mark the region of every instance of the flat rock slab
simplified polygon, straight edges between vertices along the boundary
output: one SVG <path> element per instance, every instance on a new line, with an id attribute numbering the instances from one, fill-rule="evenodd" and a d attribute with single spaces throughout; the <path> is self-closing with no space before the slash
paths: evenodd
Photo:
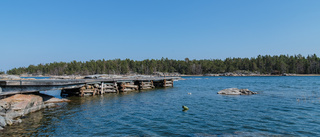
<path id="1" fill-rule="evenodd" d="M 53 96 L 40 93 L 37 93 L 39 94 L 35 94 L 37 95 L 41 97 L 42 97 L 43 101 L 44 104 L 53 103 L 69 102 L 71 101 L 67 99 L 62 99 L 56 98 Z"/>
<path id="2" fill-rule="evenodd" d="M 231 88 L 227 88 L 229 89 L 225 89 L 218 92 L 218 94 L 227 95 L 248 95 L 257 94 L 257 92 L 250 91 L 249 89 L 245 89 Z"/>
<path id="3" fill-rule="evenodd" d="M 69 102 L 69 100 L 65 99 L 59 99 L 52 96 L 47 95 L 38 93 L 40 94 L 33 95 L 31 94 L 17 94 L 4 99 L 0 100 L 0 130 L 4 128 L 7 125 L 11 125 L 17 123 L 21 123 L 22 120 L 18 118 L 25 115 L 34 112 L 44 108 L 53 107 L 56 105 L 53 103 L 65 102 Z"/>
<path id="4" fill-rule="evenodd" d="M 21 78 L 19 76 L 11 75 L 0 75 L 0 79 L 3 80 L 20 80 Z"/>
<path id="5" fill-rule="evenodd" d="M 11 106 L 11 109 L 16 110 L 26 109 L 31 108 L 35 106 L 41 105 L 43 103 L 43 99 L 39 96 L 34 95 L 30 95 L 16 94 L 16 95 L 3 99 L 2 101 L 8 102 Z"/>
<path id="6" fill-rule="evenodd" d="M 51 98 L 50 98 L 44 101 L 45 104 L 50 103 L 57 103 L 66 102 L 70 102 L 70 100 L 66 99 L 61 99 L 53 97 Z"/>

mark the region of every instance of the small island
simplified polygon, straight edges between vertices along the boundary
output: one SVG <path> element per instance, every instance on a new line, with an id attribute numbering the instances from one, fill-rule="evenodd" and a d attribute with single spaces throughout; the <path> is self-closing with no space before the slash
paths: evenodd
<path id="1" fill-rule="evenodd" d="M 245 89 L 231 88 L 227 88 L 229 89 L 225 89 L 218 92 L 217 94 L 228 95 L 250 95 L 257 94 L 257 92 L 250 91 L 249 89 Z"/>

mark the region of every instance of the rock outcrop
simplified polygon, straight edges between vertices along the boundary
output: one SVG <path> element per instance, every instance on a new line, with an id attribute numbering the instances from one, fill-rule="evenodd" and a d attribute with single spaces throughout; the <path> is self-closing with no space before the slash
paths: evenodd
<path id="1" fill-rule="evenodd" d="M 20 80 L 21 78 L 19 76 L 11 75 L 0 75 L 0 79 L 3 80 Z"/>
<path id="2" fill-rule="evenodd" d="M 227 88 L 229 89 L 225 89 L 218 92 L 218 94 L 229 95 L 248 95 L 257 94 L 257 92 L 250 91 L 249 89 L 245 89 L 231 88 Z"/>
<path id="3" fill-rule="evenodd" d="M 45 95 L 44 96 L 38 95 L 17 94 L 10 97 L 0 100 L 0 130 L 4 128 L 6 125 L 10 125 L 18 123 L 21 123 L 22 121 L 19 117 L 26 115 L 26 114 L 34 112 L 47 107 L 53 107 L 56 105 L 55 104 L 51 102 L 63 102 L 68 100 L 63 100 L 55 98 L 51 96 Z"/>

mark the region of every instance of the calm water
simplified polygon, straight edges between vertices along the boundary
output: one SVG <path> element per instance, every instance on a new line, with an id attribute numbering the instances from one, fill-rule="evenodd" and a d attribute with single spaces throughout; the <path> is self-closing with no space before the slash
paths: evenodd
<path id="1" fill-rule="evenodd" d="M 26 78 L 27 79 L 31 78 L 38 79 L 49 79 L 51 77 L 20 77 L 22 78 Z"/>
<path id="2" fill-rule="evenodd" d="M 223 79 L 218 79 L 219 77 L 186 77 L 187 80 L 175 82 L 175 87 L 171 88 L 140 92 L 134 92 L 119 95 L 111 94 L 102 96 L 86 97 L 72 97 L 70 103 L 62 103 L 58 107 L 44 110 L 24 116 L 22 124 L 8 127 L 4 131 L 0 131 L 0 135 L 7 136 L 11 136 L 15 135 L 20 136 L 208 136 L 212 135 L 223 136 L 237 135 L 240 136 L 270 136 L 274 135 L 305 136 L 320 136 L 320 77 L 221 77 Z M 216 94 L 220 90 L 231 87 L 244 88 L 259 92 L 261 94 L 248 96 L 225 96 Z M 188 111 L 183 112 L 181 106 L 185 105 L 189 107 Z M 53 91 L 48 93 L 56 95 L 60 95 Z"/>

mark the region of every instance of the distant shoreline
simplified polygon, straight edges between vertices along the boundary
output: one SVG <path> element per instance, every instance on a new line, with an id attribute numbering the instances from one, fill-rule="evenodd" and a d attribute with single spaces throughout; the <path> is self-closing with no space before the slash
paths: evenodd
<path id="1" fill-rule="evenodd" d="M 296 74 L 296 76 L 320 76 L 320 74 Z"/>
<path id="2" fill-rule="evenodd" d="M 7 74 L 0 75 L 0 80 L 12 80 L 31 79 L 85 79 L 110 78 L 114 78 L 143 77 L 271 77 L 290 76 L 303 77 L 320 76 L 320 74 L 289 74 L 281 75 L 261 74 L 243 74 L 231 73 L 226 74 L 215 74 L 195 75 L 176 75 L 178 74 L 172 75 L 163 75 L 159 76 L 155 75 L 115 75 L 103 74 L 89 75 L 85 76 L 77 75 L 38 75 L 19 75 L 5 75 Z"/>
<path id="3" fill-rule="evenodd" d="M 266 77 L 271 76 L 283 76 L 281 75 L 255 75 L 249 76 L 251 75 L 243 76 L 213 76 L 199 75 L 180 75 L 180 77 L 192 77 L 192 76 L 196 77 L 196 76 L 200 77 L 204 76 L 202 77 L 258 77 L 262 76 Z M 320 74 L 295 74 L 297 75 L 293 75 L 296 76 L 320 76 Z"/>

